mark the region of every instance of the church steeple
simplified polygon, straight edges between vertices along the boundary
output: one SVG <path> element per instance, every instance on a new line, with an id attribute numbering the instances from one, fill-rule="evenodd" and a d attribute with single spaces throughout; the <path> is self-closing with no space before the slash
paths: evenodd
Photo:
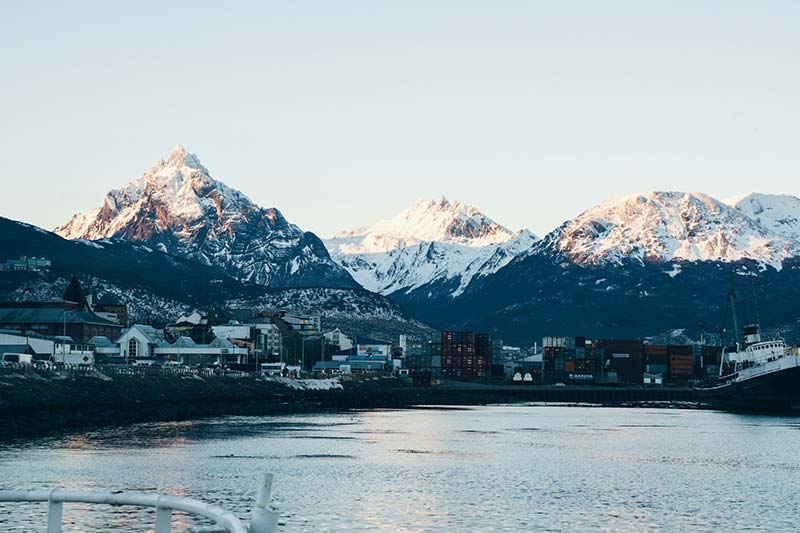
<path id="1" fill-rule="evenodd" d="M 77 303 L 81 309 L 88 310 L 88 304 L 79 280 L 77 276 L 74 273 L 64 294 L 64 300 L 68 302 Z"/>

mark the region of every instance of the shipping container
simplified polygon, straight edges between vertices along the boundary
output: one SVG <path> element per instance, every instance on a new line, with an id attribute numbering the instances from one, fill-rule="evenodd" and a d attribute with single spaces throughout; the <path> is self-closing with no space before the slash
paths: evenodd
<path id="1" fill-rule="evenodd" d="M 668 373 L 668 364 L 647 364 L 645 368 L 645 372 L 652 374 L 661 374 L 666 376 Z"/>
<path id="2" fill-rule="evenodd" d="M 505 378 L 505 369 L 504 365 L 491 365 L 490 373 L 490 377 L 494 379 L 501 379 Z"/>
<path id="3" fill-rule="evenodd" d="M 669 375 L 672 377 L 691 377 L 694 373 L 694 363 L 692 354 L 671 354 L 669 360 Z"/>
<path id="4" fill-rule="evenodd" d="M 618 375 L 619 381 L 641 384 L 644 367 L 643 345 L 640 340 L 604 340 L 597 341 L 597 351 L 602 353 L 603 371 L 607 376 L 613 371 Z"/>
<path id="5" fill-rule="evenodd" d="M 668 345 L 667 347 L 669 356 L 676 355 L 687 355 L 692 356 L 693 354 L 692 347 L 689 345 Z"/>
<path id="6" fill-rule="evenodd" d="M 667 345 L 651 344 L 644 344 L 643 348 L 645 355 L 651 355 L 649 354 L 657 355 L 661 354 L 665 355 L 668 353 L 668 349 Z"/>

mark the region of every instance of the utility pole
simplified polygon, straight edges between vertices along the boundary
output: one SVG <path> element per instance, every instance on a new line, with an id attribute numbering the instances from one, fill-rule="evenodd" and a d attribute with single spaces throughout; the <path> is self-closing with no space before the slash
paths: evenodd
<path id="1" fill-rule="evenodd" d="M 253 329 L 256 331 L 255 338 L 255 370 L 257 374 L 259 370 L 258 361 L 259 363 L 258 342 L 259 338 L 261 334 L 261 329 L 257 327 Z"/>

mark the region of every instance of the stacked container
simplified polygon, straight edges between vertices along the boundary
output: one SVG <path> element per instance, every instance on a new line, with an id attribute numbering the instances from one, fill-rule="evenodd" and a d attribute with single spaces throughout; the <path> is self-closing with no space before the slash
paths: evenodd
<path id="1" fill-rule="evenodd" d="M 650 374 L 660 374 L 664 377 L 668 376 L 669 368 L 669 362 L 668 349 L 667 345 L 662 345 L 649 344 L 644 345 L 645 371 Z"/>
<path id="2" fill-rule="evenodd" d="M 640 340 L 598 340 L 597 345 L 598 349 L 602 349 L 604 356 L 604 367 L 610 371 L 615 371 L 619 380 L 624 382 L 642 384 L 644 366 L 643 345 Z"/>
<path id="3" fill-rule="evenodd" d="M 584 337 L 544 337 L 542 342 L 543 348 L 543 377 L 545 382 L 569 381 L 590 382 L 594 379 L 595 369 L 595 348 L 591 341 L 587 341 Z"/>
<path id="4" fill-rule="evenodd" d="M 688 379 L 694 376 L 694 359 L 692 347 L 687 345 L 668 345 L 669 363 L 669 374 L 671 379 L 675 380 Z"/>
<path id="5" fill-rule="evenodd" d="M 489 376 L 489 367 L 491 363 L 491 340 L 488 336 L 471 332 L 442 331 L 441 336 L 441 354 L 440 361 L 441 369 L 440 374 L 443 379 L 483 379 Z"/>

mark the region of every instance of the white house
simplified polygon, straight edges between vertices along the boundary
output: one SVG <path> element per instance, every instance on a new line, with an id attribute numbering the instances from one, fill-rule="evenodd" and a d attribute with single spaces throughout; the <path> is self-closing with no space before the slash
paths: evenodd
<path id="1" fill-rule="evenodd" d="M 164 339 L 163 331 L 158 330 L 151 326 L 138 324 L 134 324 L 123 331 L 116 343 L 120 348 L 120 357 L 127 361 L 136 361 L 143 362 L 148 360 L 152 361 L 156 358 L 155 349 L 159 346 L 170 346 Z"/>
<path id="2" fill-rule="evenodd" d="M 338 328 L 334 329 L 334 330 L 324 333 L 323 336 L 328 343 L 337 347 L 341 351 L 351 350 L 354 345 L 354 340 L 345 334 Z"/>
<path id="3" fill-rule="evenodd" d="M 391 358 L 391 342 L 364 337 L 356 337 L 355 341 L 356 351 L 356 355 L 361 356 L 381 356 L 387 359 L 387 360 Z"/>
<path id="4" fill-rule="evenodd" d="M 0 332 L 0 346 L 29 346 L 37 356 L 48 356 L 53 354 L 54 350 L 54 341 L 52 340 L 17 333 L 5 332 Z"/>
<path id="5" fill-rule="evenodd" d="M 191 366 L 209 364 L 245 363 L 248 353 L 247 349 L 234 346 L 229 340 L 217 336 L 210 344 L 198 344 L 188 337 L 180 337 L 173 343 L 156 347 L 154 352 L 157 357 L 168 363 L 179 363 Z"/>
<path id="6" fill-rule="evenodd" d="M 276 357 L 281 354 L 282 339 L 281 332 L 275 324 L 263 322 L 265 323 L 232 323 L 224 325 L 213 326 L 212 331 L 217 338 L 231 339 L 244 341 L 252 343 L 255 354 L 262 358 L 271 356 Z"/>

